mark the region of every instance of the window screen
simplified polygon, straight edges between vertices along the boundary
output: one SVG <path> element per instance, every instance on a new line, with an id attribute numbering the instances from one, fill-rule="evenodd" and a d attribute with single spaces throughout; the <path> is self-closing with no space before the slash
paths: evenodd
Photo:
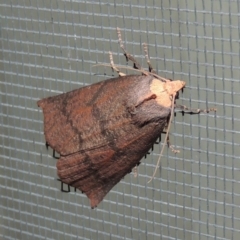
<path id="1" fill-rule="evenodd" d="M 240 234 L 240 134 L 239 35 L 239 1 L 211 0 L 155 1 L 140 0 L 124 1 L 104 0 L 100 1 L 62 0 L 45 1 L 41 0 L 0 1 L 1 25 L 0 50 L 0 124 L 1 128 L 0 147 L 1 239 L 173 239 L 238 239 Z M 92 67 L 96 64 L 109 62 L 108 51 L 112 52 L 115 64 L 129 66 L 119 46 L 116 27 L 120 28 L 126 49 L 136 57 L 143 66 L 147 66 L 142 48 L 142 43 L 147 43 L 152 64 L 161 76 L 172 79 L 180 79 L 186 81 L 187 85 L 183 93 L 180 93 L 178 103 L 193 108 L 204 108 L 217 107 L 217 113 L 194 115 L 177 113 L 172 123 L 170 134 L 171 144 L 181 152 L 175 155 L 169 148 L 165 149 L 157 175 L 151 183 L 147 183 L 153 172 L 162 145 L 157 143 L 138 168 L 138 177 L 129 174 L 113 188 L 103 201 L 95 210 L 90 209 L 88 198 L 79 191 L 67 193 L 61 192 L 56 169 L 56 159 L 52 159 L 52 149 L 46 149 L 43 131 L 43 115 L 36 103 L 39 99 L 65 92 L 112 77 L 111 69 L 104 67 Z"/>

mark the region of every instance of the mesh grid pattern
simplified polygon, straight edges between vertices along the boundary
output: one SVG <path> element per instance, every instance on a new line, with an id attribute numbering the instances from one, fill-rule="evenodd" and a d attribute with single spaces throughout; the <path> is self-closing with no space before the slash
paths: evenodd
<path id="1" fill-rule="evenodd" d="M 79 1 L 8 0 L 0 2 L 1 23 L 0 94 L 0 124 L 1 128 L 0 149 L 1 229 L 0 233 L 1 239 L 238 239 L 240 234 L 240 143 L 239 136 L 240 130 L 239 37 L 239 19 L 240 5 L 239 1 L 210 0 L 156 1 L 136 0 L 130 1 Z M 182 152 L 176 155 L 166 148 L 157 177 L 150 183 L 147 182 L 153 171 L 161 146 L 155 145 L 154 150 L 139 166 L 137 179 L 130 173 L 113 189 L 96 209 L 91 211 L 87 197 L 79 192 L 63 193 L 59 190 L 61 184 L 57 181 L 56 160 L 51 157 L 52 151 L 45 148 L 41 110 L 37 108 L 36 101 L 42 98 L 64 92 L 108 78 L 113 75 L 111 70 L 103 67 L 91 68 L 95 63 L 109 63 L 108 51 L 112 51 L 115 63 L 127 65 L 118 43 L 116 27 L 121 28 L 126 49 L 135 56 L 144 67 L 146 65 L 141 45 L 147 41 L 152 64 L 161 76 L 173 79 L 181 79 L 187 82 L 187 86 L 177 103 L 196 108 L 217 107 L 217 114 L 188 115 L 176 114 L 171 129 L 171 143 Z"/>

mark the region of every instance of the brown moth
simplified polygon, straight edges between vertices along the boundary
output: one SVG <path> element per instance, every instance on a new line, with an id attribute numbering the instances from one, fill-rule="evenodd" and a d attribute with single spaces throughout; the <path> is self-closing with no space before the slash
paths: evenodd
<path id="1" fill-rule="evenodd" d="M 119 73 L 119 77 L 110 79 L 88 86 L 55 96 L 46 98 L 38 101 L 38 106 L 42 108 L 44 116 L 44 132 L 47 144 L 53 149 L 60 154 L 60 158 L 57 162 L 57 172 L 61 181 L 80 190 L 87 195 L 90 200 L 91 207 L 94 208 L 100 203 L 108 192 L 128 173 L 138 164 L 142 158 L 148 151 L 163 131 L 167 125 L 168 129 L 166 136 L 165 145 L 167 140 L 169 128 L 175 105 L 175 95 L 185 86 L 185 82 L 180 80 L 172 81 L 163 78 L 157 75 L 153 70 L 148 57 L 146 45 L 144 48 L 149 68 L 149 72 L 144 71 L 134 58 L 124 49 L 121 38 L 120 30 L 118 28 L 118 34 L 121 48 L 122 48 L 127 59 L 133 61 L 134 67 L 140 71 L 142 75 L 125 75 L 119 71 L 113 62 L 111 53 L 110 56 L 110 66 Z M 196 110 L 196 114 L 203 111 L 207 112 L 214 109 L 208 110 Z M 179 106 L 183 110 L 190 110 L 183 106 Z"/>

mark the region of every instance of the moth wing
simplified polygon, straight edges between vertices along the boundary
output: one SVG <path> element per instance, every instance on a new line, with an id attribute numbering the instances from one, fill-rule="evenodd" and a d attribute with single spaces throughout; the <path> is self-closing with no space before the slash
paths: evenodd
<path id="1" fill-rule="evenodd" d="M 142 91 L 149 92 L 149 83 L 153 77 L 137 76 L 128 76 L 119 78 L 106 80 L 98 83 L 56 96 L 43 99 L 38 101 L 38 105 L 43 109 L 44 119 L 44 132 L 47 143 L 61 155 L 65 155 L 72 154 L 79 151 L 90 149 L 108 144 L 112 140 L 111 135 L 108 130 L 117 122 L 119 123 L 129 115 L 128 107 L 133 106 L 137 101 L 139 93 L 136 89 L 136 84 L 148 84 L 146 91 L 143 87 Z M 130 98 L 132 94 L 135 94 L 134 98 Z"/>
<path id="2" fill-rule="evenodd" d="M 43 110 L 44 116 L 44 131 L 46 140 L 51 147 L 58 152 L 61 156 L 57 163 L 58 175 L 63 182 L 75 187 L 86 193 L 91 202 L 91 206 L 94 207 L 99 203 L 115 184 L 117 184 L 141 159 L 144 156 L 160 134 L 165 126 L 171 109 L 159 105 L 155 100 L 156 96 L 150 90 L 150 85 L 153 78 L 146 76 L 127 76 L 119 78 L 107 80 L 96 84 L 54 97 L 47 98 L 39 101 L 38 104 Z"/>
<path id="3" fill-rule="evenodd" d="M 99 204 L 105 196 L 127 173 L 131 172 L 132 168 L 137 165 L 155 141 L 162 131 L 165 125 L 164 120 L 157 125 L 155 124 L 149 124 L 142 127 L 140 129 L 137 133 L 123 139 L 118 139 L 117 143 L 93 149 L 89 151 L 75 153 L 75 154 L 60 158 L 57 163 L 58 175 L 63 182 L 77 188 L 87 195 L 90 200 L 91 206 L 93 208 Z"/>

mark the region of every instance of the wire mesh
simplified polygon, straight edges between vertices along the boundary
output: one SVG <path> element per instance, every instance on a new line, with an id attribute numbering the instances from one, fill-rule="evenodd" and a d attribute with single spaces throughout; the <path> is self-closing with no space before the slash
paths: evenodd
<path id="1" fill-rule="evenodd" d="M 122 1 L 105 0 L 101 1 L 84 1 L 70 0 L 66 1 L 12 0 L 0 2 L 1 21 L 0 96 L 0 119 L 1 127 L 0 150 L 1 228 L 0 235 L 2 239 L 206 239 L 238 239 L 240 232 L 240 175 L 239 104 L 240 100 L 239 69 L 239 1 L 212 0 L 192 1 L 148 1 L 144 0 Z M 147 41 L 152 64 L 161 76 L 173 79 L 181 79 L 187 81 L 187 88 L 180 96 L 179 103 L 195 108 L 217 107 L 217 114 L 187 115 L 176 114 L 171 130 L 171 141 L 181 152 L 176 155 L 166 148 L 158 174 L 152 183 L 147 182 L 153 171 L 161 146 L 155 145 L 154 151 L 139 165 L 137 178 L 129 174 L 113 189 L 96 209 L 91 211 L 87 197 L 79 192 L 63 193 L 59 190 L 61 184 L 57 181 L 56 162 L 44 145 L 42 114 L 35 102 L 41 98 L 72 90 L 108 78 L 113 74 L 109 69 L 91 67 L 96 63 L 109 63 L 108 51 L 112 51 L 115 63 L 127 65 L 118 44 L 116 27 L 121 28 L 125 46 L 142 64 L 146 66 L 141 44 Z"/>

